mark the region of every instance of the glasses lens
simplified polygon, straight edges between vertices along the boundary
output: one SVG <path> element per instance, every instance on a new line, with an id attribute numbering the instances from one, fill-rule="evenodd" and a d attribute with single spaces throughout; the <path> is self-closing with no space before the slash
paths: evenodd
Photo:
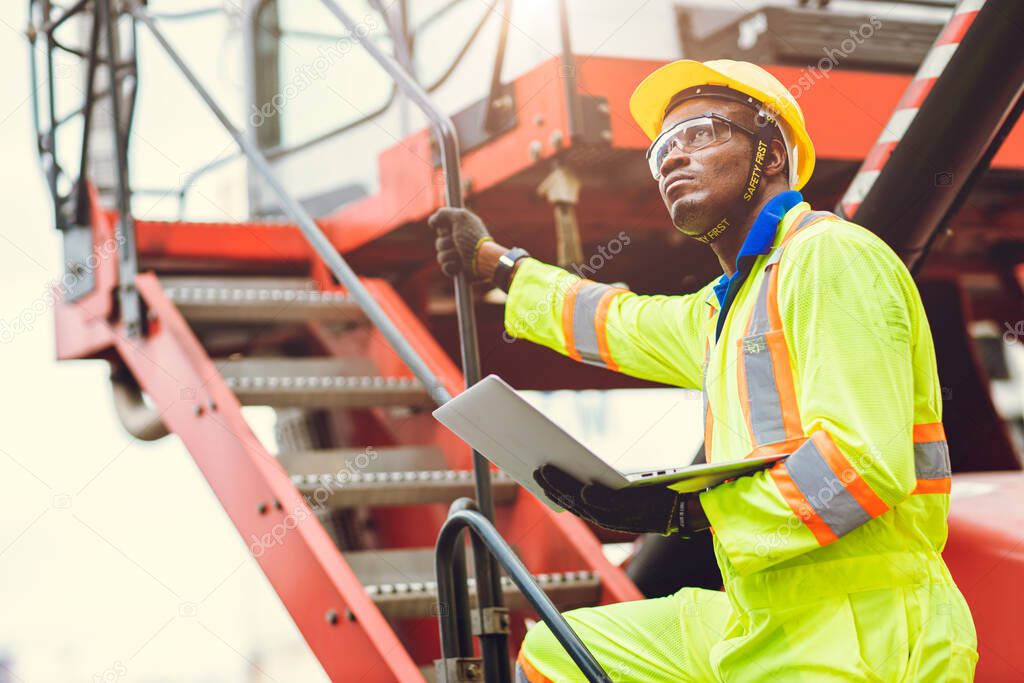
<path id="1" fill-rule="evenodd" d="M 656 180 L 660 180 L 661 176 L 660 169 L 667 156 L 677 148 L 689 153 L 699 150 L 713 143 L 728 141 L 731 137 L 731 129 L 728 122 L 707 116 L 681 121 L 655 141 L 648 156 L 651 173 Z"/>

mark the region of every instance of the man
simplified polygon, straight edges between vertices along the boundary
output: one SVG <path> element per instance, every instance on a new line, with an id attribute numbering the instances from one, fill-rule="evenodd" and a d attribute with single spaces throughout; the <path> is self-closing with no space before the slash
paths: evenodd
<path id="1" fill-rule="evenodd" d="M 814 168 L 814 151 L 797 101 L 777 79 L 753 64 L 723 60 L 703 63 L 685 60 L 664 66 L 645 79 L 631 96 L 630 113 L 653 142 L 647 156 L 673 224 L 685 234 L 711 246 L 725 273 L 694 294 L 649 297 L 583 279 L 494 243 L 480 219 L 465 210 L 440 210 L 431 219 L 444 272 L 466 271 L 507 288 L 506 331 L 591 364 L 681 387 L 704 388 L 705 450 L 709 463 L 768 453 L 789 453 L 789 457 L 771 468 L 697 494 L 682 495 L 668 488 L 615 491 L 579 481 L 548 465 L 534 475 L 553 501 L 600 526 L 627 531 L 694 534 L 710 527 L 725 591 L 684 588 L 670 597 L 575 610 L 565 618 L 615 681 L 972 681 L 977 641 L 970 612 L 939 554 L 946 542 L 950 479 L 948 452 L 941 423 L 941 395 L 928 323 L 913 280 L 899 258 L 871 232 L 826 212 L 812 212 L 799 193 Z M 519 681 L 576 681 L 584 678 L 545 626 L 529 631 L 517 660 Z"/>

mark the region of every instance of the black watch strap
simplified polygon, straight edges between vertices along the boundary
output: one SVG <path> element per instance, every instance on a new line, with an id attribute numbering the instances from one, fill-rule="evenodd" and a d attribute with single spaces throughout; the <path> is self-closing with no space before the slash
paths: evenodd
<path id="1" fill-rule="evenodd" d="M 707 530 L 710 525 L 703 523 L 697 524 L 695 520 L 691 519 L 687 511 L 687 502 L 690 497 L 699 495 L 699 492 L 682 494 L 679 501 L 678 516 L 679 533 L 684 536 L 690 535 Z"/>
<path id="2" fill-rule="evenodd" d="M 496 265 L 492 279 L 492 284 L 506 292 L 508 292 L 515 263 L 522 258 L 531 256 L 525 249 L 518 247 L 513 247 L 500 256 Z"/>

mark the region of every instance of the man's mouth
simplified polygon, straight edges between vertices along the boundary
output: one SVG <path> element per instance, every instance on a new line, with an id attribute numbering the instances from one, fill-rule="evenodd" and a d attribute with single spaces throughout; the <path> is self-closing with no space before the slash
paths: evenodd
<path id="1" fill-rule="evenodd" d="M 691 175 L 681 174 L 669 180 L 665 188 L 665 196 L 672 200 L 672 194 L 678 194 L 678 191 L 685 187 L 686 184 L 694 181 L 695 177 Z"/>

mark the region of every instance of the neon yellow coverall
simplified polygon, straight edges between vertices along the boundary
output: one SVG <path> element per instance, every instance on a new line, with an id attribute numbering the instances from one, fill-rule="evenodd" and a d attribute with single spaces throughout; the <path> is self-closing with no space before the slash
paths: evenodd
<path id="1" fill-rule="evenodd" d="M 801 203 L 781 218 L 771 253 L 758 257 L 715 338 L 718 302 L 711 285 L 686 296 L 643 296 L 587 280 L 529 258 L 520 265 L 511 285 L 505 313 L 506 331 L 582 361 L 680 387 L 705 389 L 705 449 L 709 463 L 779 450 L 793 455 L 773 468 L 726 483 L 699 495 L 713 531 L 716 557 L 724 578 L 724 592 L 685 588 L 669 597 L 570 611 L 565 617 L 615 681 L 971 681 L 977 658 L 973 619 L 940 554 L 946 540 L 950 479 L 948 452 L 941 423 L 941 393 L 929 326 L 913 279 L 899 258 L 872 232 Z M 546 627 L 540 623 L 528 633 L 519 655 L 520 677 L 532 682 L 585 680 Z"/>

